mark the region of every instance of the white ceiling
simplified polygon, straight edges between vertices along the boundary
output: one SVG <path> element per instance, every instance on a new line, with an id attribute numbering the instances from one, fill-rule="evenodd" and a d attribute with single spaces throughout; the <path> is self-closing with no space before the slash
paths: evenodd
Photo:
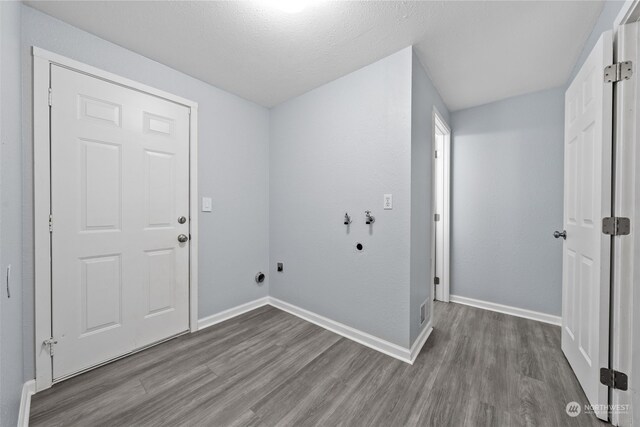
<path id="1" fill-rule="evenodd" d="M 603 6 L 602 1 L 505 1 L 357 2 L 313 1 L 299 14 L 286 14 L 263 0 L 235 2 L 113 2 L 25 1 L 28 5 L 119 45 L 259 104 L 269 107 L 301 94 L 413 44 L 447 105 L 452 111 L 564 84 Z"/>

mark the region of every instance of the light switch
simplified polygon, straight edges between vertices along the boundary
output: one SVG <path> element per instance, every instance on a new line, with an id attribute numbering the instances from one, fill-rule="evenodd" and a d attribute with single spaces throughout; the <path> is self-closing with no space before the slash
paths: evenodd
<path id="1" fill-rule="evenodd" d="M 202 200 L 202 212 L 211 212 L 212 210 L 212 199 L 209 197 L 203 197 Z"/>
<path id="2" fill-rule="evenodd" d="M 383 206 L 384 210 L 390 210 L 394 207 L 393 206 L 392 194 L 384 194 L 383 200 L 384 198 Z"/>

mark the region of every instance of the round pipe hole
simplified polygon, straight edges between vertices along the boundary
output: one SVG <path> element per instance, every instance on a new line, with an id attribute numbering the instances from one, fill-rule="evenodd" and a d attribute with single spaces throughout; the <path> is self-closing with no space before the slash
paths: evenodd
<path id="1" fill-rule="evenodd" d="M 356 243 L 356 247 L 357 251 L 362 251 L 363 249 L 364 248 L 362 243 Z"/>
<path id="2" fill-rule="evenodd" d="M 265 277 L 264 273 L 260 272 L 258 272 L 255 277 L 255 279 L 256 283 L 260 284 L 264 282 L 265 278 Z"/>

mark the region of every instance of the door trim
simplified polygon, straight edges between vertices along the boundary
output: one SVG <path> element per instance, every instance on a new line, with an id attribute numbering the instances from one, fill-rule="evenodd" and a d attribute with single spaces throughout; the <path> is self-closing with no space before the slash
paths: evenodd
<path id="1" fill-rule="evenodd" d="M 627 426 L 633 424 L 633 420 L 639 417 L 637 392 L 640 381 L 639 367 L 633 365 L 638 359 L 633 357 L 633 348 L 637 346 L 640 331 L 637 326 L 640 320 L 640 316 L 634 308 L 640 301 L 640 294 L 633 288 L 640 275 L 636 261 L 640 245 L 640 237 L 637 233 L 640 228 L 640 219 L 638 208 L 640 204 L 640 190 L 637 185 L 633 185 L 638 175 L 636 170 L 640 161 L 638 110 L 640 110 L 640 89 L 636 72 L 630 81 L 618 84 L 614 88 L 614 139 L 615 161 L 614 168 L 613 215 L 630 217 L 632 222 L 632 235 L 612 237 L 612 277 L 610 348 L 610 368 L 626 373 L 629 377 L 629 389 L 625 391 L 610 388 L 610 402 L 616 410 L 610 412 L 610 420 L 613 425 Z M 640 22 L 640 0 L 627 0 L 623 6 L 614 23 L 614 62 L 632 60 L 637 70 L 640 49 L 638 35 L 624 31 L 622 25 Z"/>
<path id="2" fill-rule="evenodd" d="M 42 343 L 51 337 L 52 330 L 51 291 L 51 235 L 49 229 L 49 216 L 51 207 L 50 154 L 50 119 L 49 102 L 50 68 L 53 64 L 131 89 L 183 105 L 190 109 L 189 140 L 189 186 L 190 230 L 191 239 L 189 243 L 189 326 L 191 333 L 198 330 L 198 240 L 197 133 L 198 103 L 189 100 L 105 71 L 33 46 L 33 114 L 34 126 L 33 133 L 34 225 L 35 336 L 35 372 L 36 392 L 49 388 L 53 382 L 53 370 L 48 348 Z"/>
<path id="3" fill-rule="evenodd" d="M 640 2 L 637 0 L 625 0 L 625 2 L 622 6 L 620 11 L 616 17 L 613 25 L 614 35 L 616 34 L 620 26 L 625 24 L 630 23 L 636 22 L 640 20 Z"/>

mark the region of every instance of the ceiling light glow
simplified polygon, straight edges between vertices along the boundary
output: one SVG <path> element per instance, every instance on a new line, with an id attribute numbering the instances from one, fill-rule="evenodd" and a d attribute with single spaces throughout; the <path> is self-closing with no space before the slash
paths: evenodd
<path id="1" fill-rule="evenodd" d="M 269 6 L 280 10 L 286 13 L 293 14 L 298 13 L 305 9 L 310 2 L 310 0 L 263 0 L 262 3 L 269 5 Z"/>

